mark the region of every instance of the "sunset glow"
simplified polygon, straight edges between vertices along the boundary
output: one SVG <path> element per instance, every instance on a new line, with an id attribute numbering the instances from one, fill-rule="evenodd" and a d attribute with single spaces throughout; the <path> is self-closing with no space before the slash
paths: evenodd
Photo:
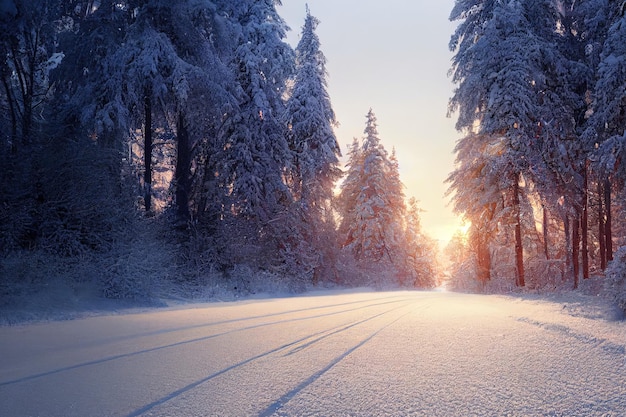
<path id="1" fill-rule="evenodd" d="M 353 2 L 339 3 L 329 0 L 284 0 L 278 11 L 292 29 L 288 34 L 288 41 L 293 45 L 297 44 L 304 17 L 307 2 L 311 11 L 321 22 L 317 30 L 327 62 L 329 92 L 339 124 L 335 131 L 344 153 L 354 137 L 361 137 L 365 120 L 363 116 L 371 106 L 377 115 L 381 141 L 390 152 L 395 147 L 406 197 L 415 197 L 419 202 L 423 230 L 439 242 L 447 242 L 462 223 L 452 212 L 444 195 L 447 189 L 445 180 L 454 167 L 453 151 L 458 135 L 454 127 L 454 119 L 446 117 L 448 100 L 452 94 L 453 87 L 447 75 L 452 55 L 446 47 L 455 25 L 448 22 L 448 15 L 454 4 L 453 0 L 441 2 L 395 0 L 384 4 L 368 0 L 359 3 L 357 8 Z M 377 35 L 371 40 L 372 31 Z"/>

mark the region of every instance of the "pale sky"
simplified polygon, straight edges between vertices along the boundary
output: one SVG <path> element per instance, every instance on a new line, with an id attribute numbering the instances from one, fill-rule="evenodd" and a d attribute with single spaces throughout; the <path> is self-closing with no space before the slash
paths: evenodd
<path id="1" fill-rule="evenodd" d="M 452 212 L 448 199 L 444 195 L 448 187 L 444 182 L 454 166 L 454 145 L 460 136 L 453 127 L 457 119 L 446 117 L 448 100 L 452 94 L 453 86 L 447 75 L 452 55 L 448 48 L 448 43 L 455 26 L 448 19 L 455 0 L 283 0 L 278 12 L 292 29 L 287 39 L 294 47 L 298 42 L 306 13 L 305 4 L 309 5 L 311 13 L 321 21 L 316 31 L 320 39 L 322 51 L 327 59 L 329 91 L 333 108 L 340 125 L 335 131 L 344 155 L 353 137 L 362 138 L 365 125 L 365 116 L 371 106 L 377 117 L 380 140 L 389 152 L 395 147 L 406 194 L 419 200 L 423 212 L 421 217 L 424 231 L 435 239 L 447 241 L 461 223 Z"/>

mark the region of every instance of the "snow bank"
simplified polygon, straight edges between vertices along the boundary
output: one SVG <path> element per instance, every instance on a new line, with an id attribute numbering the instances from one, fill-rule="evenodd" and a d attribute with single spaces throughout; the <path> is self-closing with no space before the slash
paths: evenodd
<path id="1" fill-rule="evenodd" d="M 614 260 L 609 265 L 606 272 L 606 279 L 605 290 L 608 296 L 614 300 L 623 313 L 626 313 L 626 247 L 620 247 L 614 256 Z"/>

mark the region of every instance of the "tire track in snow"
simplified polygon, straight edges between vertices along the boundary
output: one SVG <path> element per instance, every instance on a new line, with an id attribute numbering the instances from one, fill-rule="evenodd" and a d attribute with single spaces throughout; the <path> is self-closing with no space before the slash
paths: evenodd
<path id="1" fill-rule="evenodd" d="M 618 344 L 601 337 L 600 338 L 590 335 L 578 332 L 564 325 L 537 321 L 524 317 L 519 317 L 514 319 L 519 322 L 526 323 L 554 333 L 557 333 L 576 340 L 580 342 L 600 349 L 607 353 L 617 355 L 626 355 L 626 345 Z"/>
<path id="2" fill-rule="evenodd" d="M 156 407 L 164 404 L 171 400 L 180 396 L 217 377 L 255 361 L 290 348 L 308 340 L 327 333 L 336 334 L 354 327 L 365 323 L 405 307 L 412 303 L 408 302 L 400 306 L 393 308 L 358 321 L 346 326 L 344 325 L 336 326 L 303 337 L 275 348 L 241 361 L 216 372 L 206 377 L 191 383 L 136 410 L 124 417 L 138 417 Z M 350 350 L 350 352 L 355 350 L 364 344 L 385 328 L 396 322 L 399 318 L 380 329 L 358 345 Z M 319 337 L 306 345 L 310 345 L 326 337 Z M 370 305 L 373 306 L 390 303 L 389 302 Z M 342 358 L 348 355 L 349 352 L 342 354 Z M 326 315 L 314 317 L 317 318 L 321 317 Z M 411 301 L 407 299 L 403 301 Z M 289 322 L 289 320 L 282 322 Z"/>
<path id="3" fill-rule="evenodd" d="M 277 412 L 286 404 L 302 391 L 321 377 L 336 365 L 351 354 L 369 342 L 384 330 L 397 322 L 414 311 L 413 310 L 403 314 L 381 327 L 361 341 L 335 358 L 324 367 L 303 381 L 294 388 L 285 394 L 264 410 L 259 413 L 257 417 L 269 417 Z"/>
<path id="4" fill-rule="evenodd" d="M 362 300 L 318 306 L 296 309 L 280 311 L 272 313 L 247 317 L 243 317 L 213 322 L 192 325 L 181 327 L 176 327 L 140 333 L 135 333 L 131 335 L 121 336 L 101 342 L 100 344 L 105 343 L 117 342 L 172 333 L 222 325 L 227 324 L 250 321 L 267 318 L 275 317 L 297 313 L 328 309 L 331 308 L 348 306 L 358 304 L 368 303 L 375 300 L 370 299 Z M 385 300 L 389 300 L 401 298 L 406 299 L 405 296 L 397 295 L 377 298 L 376 301 Z M 366 308 L 370 305 L 366 305 L 361 308 Z M 344 310 L 348 312 L 353 310 Z"/>
<path id="5" fill-rule="evenodd" d="M 370 304 L 363 306 L 316 315 L 269 322 L 233 329 L 219 333 L 150 348 L 138 351 L 124 353 L 51 370 L 14 379 L 0 382 L 0 387 L 15 384 L 87 367 L 154 352 L 169 349 L 200 342 L 236 333 L 263 327 L 327 317 L 360 310 L 382 305 L 393 304 L 409 300 L 406 298 L 401 299 Z M 294 312 L 299 312 L 317 310 L 321 308 L 332 308 L 332 306 L 309 309 L 294 310 Z M 223 323 L 238 321 L 242 319 L 224 321 Z M 349 305 L 354 303 L 337 304 L 337 306 Z M 276 315 L 290 314 L 290 312 L 278 313 Z M 200 325 L 189 328 L 203 327 L 206 325 Z M 259 316 L 254 318 L 263 318 L 266 316 Z M 160 332 L 154 335 L 164 334 Z"/>

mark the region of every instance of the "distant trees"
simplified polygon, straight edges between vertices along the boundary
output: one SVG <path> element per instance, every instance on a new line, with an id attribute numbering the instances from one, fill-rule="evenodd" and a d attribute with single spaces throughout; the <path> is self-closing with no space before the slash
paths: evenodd
<path id="1" fill-rule="evenodd" d="M 398 165 L 395 156 L 389 157 L 379 137 L 376 118 L 371 108 L 366 117 L 366 125 L 362 142 L 354 140 L 349 153 L 348 170 L 338 198 L 342 220 L 339 228 L 343 247 L 350 251 L 358 263 L 365 265 L 385 265 L 391 268 L 398 283 L 428 287 L 433 286 L 438 278 L 432 273 L 434 258 L 429 256 L 427 263 L 421 263 L 423 253 L 421 248 L 428 246 L 426 239 L 422 239 L 417 204 L 413 200 L 408 214 L 404 199 L 403 186 L 399 179 Z M 407 277 L 411 277 L 414 281 L 406 283 Z"/>
<path id="2" fill-rule="evenodd" d="M 457 88 L 450 102 L 450 114 L 458 114 L 457 128 L 465 134 L 456 147 L 457 165 L 448 180 L 456 210 L 471 222 L 468 245 L 474 253 L 476 278 L 485 283 L 493 278 L 504 279 L 514 271 L 516 285 L 523 286 L 529 278 L 532 286 L 560 285 L 560 279 L 571 279 L 577 287 L 579 277 L 588 278 L 592 269 L 602 270 L 612 255 L 613 247 L 611 194 L 616 191 L 609 178 L 616 178 L 617 135 L 621 133 L 612 105 L 621 95 L 619 84 L 624 82 L 624 75 L 615 70 L 616 56 L 612 51 L 611 30 L 619 31 L 622 24 L 619 5 L 601 0 L 588 0 L 564 8 L 560 2 L 547 0 L 532 3 L 514 1 L 477 3 L 470 1 L 457 2 L 450 18 L 461 22 L 451 39 L 450 48 L 455 53 L 451 74 Z M 503 262 L 512 265 L 508 272 L 502 268 Z"/>

